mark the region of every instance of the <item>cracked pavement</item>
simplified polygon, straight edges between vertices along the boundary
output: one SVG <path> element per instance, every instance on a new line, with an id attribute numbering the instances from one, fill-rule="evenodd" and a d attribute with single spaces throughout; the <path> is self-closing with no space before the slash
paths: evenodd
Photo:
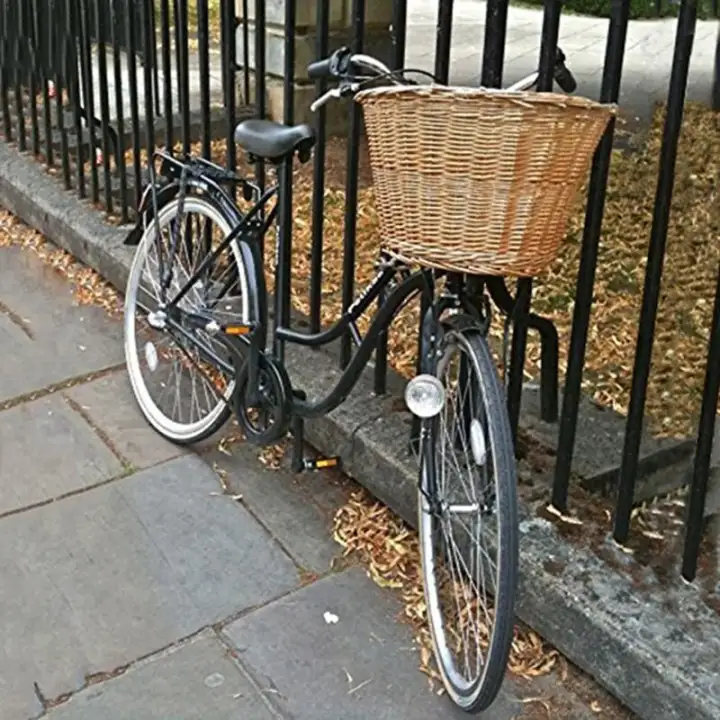
<path id="1" fill-rule="evenodd" d="M 0 515 L 0 720 L 27 720 L 31 718 L 133 720 L 308 718 L 314 720 L 466 717 L 433 691 L 420 671 L 410 629 L 399 621 L 401 608 L 395 595 L 374 585 L 362 568 L 335 562 L 340 550 L 331 538 L 332 517 L 349 493 L 349 484 L 337 476 L 317 474 L 298 476 L 261 467 L 256 449 L 235 445 L 229 458 L 211 442 L 193 452 L 165 442 L 146 425 L 135 405 L 123 365 L 122 326 L 98 308 L 76 305 L 70 284 L 31 252 L 14 247 L 0 249 Z M 523 712 L 522 697 L 547 695 L 547 686 L 525 686 L 508 678 L 496 703 L 484 718 L 509 720 Z M 569 712 L 573 718 L 591 717 L 583 704 Z M 339 617 L 337 624 L 325 622 L 326 611 Z"/>

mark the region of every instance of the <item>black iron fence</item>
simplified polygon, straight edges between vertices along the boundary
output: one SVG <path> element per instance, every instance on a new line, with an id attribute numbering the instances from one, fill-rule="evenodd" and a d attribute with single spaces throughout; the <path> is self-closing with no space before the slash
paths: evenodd
<path id="1" fill-rule="evenodd" d="M 248 113 L 267 116 L 268 8 L 263 0 L 8 0 L 0 2 L 0 107 L 4 140 L 40 158 L 50 169 L 58 168 L 65 188 L 103 205 L 107 212 L 129 221 L 142 189 L 147 151 L 161 144 L 187 153 L 197 141 L 198 151 L 209 158 L 214 139 L 224 140 L 224 161 L 234 170 L 238 161 L 233 128 Z M 559 335 L 552 321 L 532 312 L 533 283 L 525 279 L 513 287 L 499 278 L 488 286 L 496 305 L 506 314 L 514 313 L 507 400 L 515 429 L 520 415 L 528 330 L 538 331 L 541 341 L 541 417 L 559 427 L 551 501 L 560 514 L 567 511 L 591 313 L 597 292 L 595 283 L 610 167 L 616 130 L 614 121 L 599 144 L 590 173 L 563 393 L 558 393 Z M 628 539 L 640 461 L 640 447 L 680 134 L 699 0 L 683 0 L 679 7 L 645 273 L 621 465 L 610 483 L 616 488 L 612 536 L 623 545 Z M 691 580 L 695 575 L 702 529 L 720 377 L 720 271 L 719 267 L 693 473 L 689 483 L 683 575 Z M 311 328 L 317 333 L 323 316 L 323 274 L 329 118 L 325 107 L 317 113 L 318 142 L 314 156 L 307 306 Z M 359 108 L 351 106 L 348 111 L 340 290 L 343 309 L 351 304 L 355 285 L 362 125 Z M 628 0 L 609 2 L 609 21 L 599 100 L 615 103 L 619 98 L 631 4 Z M 502 85 L 509 0 L 488 0 L 480 81 L 489 88 Z M 296 24 L 300 4 L 284 2 L 283 119 L 288 124 L 296 120 Z M 450 72 L 453 1 L 438 2 L 434 75 L 446 82 Z M 401 68 L 406 58 L 408 7 L 406 0 L 392 1 L 391 65 Z M 545 0 L 539 60 L 552 57 L 558 40 L 561 2 Z M 329 1 L 316 2 L 314 55 L 319 58 L 335 48 Z M 354 51 L 362 51 L 366 40 L 366 1 L 352 0 L 348 31 Z M 382 337 L 376 352 L 375 390 L 385 393 L 388 358 L 388 337 Z M 292 233 L 292 204 L 286 205 L 280 232 Z M 352 353 L 351 337 L 345 337 L 341 349 L 341 362 L 346 365 Z M 263 184 L 265 168 L 260 163 L 254 170 Z M 316 93 L 325 92 L 324 81 L 316 82 Z M 701 5 L 717 13 L 717 3 Z"/>

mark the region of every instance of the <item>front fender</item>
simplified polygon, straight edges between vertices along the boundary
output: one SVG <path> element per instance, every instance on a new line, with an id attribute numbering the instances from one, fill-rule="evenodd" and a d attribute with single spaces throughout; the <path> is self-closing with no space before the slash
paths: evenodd
<path id="1" fill-rule="evenodd" d="M 149 183 L 143 192 L 137 213 L 138 217 L 136 224 L 130 231 L 124 242 L 125 245 L 132 246 L 137 246 L 139 243 L 149 222 L 154 218 L 155 210 L 155 206 L 152 195 L 152 187 Z M 179 191 L 179 182 L 170 182 L 161 186 L 156 186 L 157 207 L 162 207 L 173 199 Z"/>

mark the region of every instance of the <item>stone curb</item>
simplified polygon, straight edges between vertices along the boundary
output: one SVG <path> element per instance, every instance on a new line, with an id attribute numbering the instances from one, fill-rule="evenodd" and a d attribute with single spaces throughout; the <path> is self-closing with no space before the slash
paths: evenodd
<path id="1" fill-rule="evenodd" d="M 716 615 L 701 601 L 694 587 L 638 587 L 629 574 L 620 574 L 593 553 L 564 541 L 550 522 L 529 516 L 527 508 L 521 508 L 521 578 L 517 615 L 645 720 L 714 720 L 720 716 L 720 624 Z M 409 416 L 398 396 L 373 397 L 371 380 L 366 374 L 346 403 L 327 417 L 307 423 L 307 440 L 322 452 L 342 455 L 344 470 L 412 525 L 416 525 L 415 466 L 407 451 Z M 107 225 L 99 212 L 75 200 L 33 160 L 0 143 L 0 204 L 102 275 L 122 292 L 133 252 L 122 245 L 127 229 Z M 290 376 L 313 397 L 320 394 L 341 374 L 328 355 L 302 348 L 288 349 Z M 615 555 L 615 563 L 632 562 L 608 544 L 604 551 Z M 396 377 L 390 387 L 402 386 Z"/>

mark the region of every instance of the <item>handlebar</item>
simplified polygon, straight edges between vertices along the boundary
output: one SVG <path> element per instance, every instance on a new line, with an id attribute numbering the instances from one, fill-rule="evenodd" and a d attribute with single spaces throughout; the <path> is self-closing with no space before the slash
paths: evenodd
<path id="1" fill-rule="evenodd" d="M 328 91 L 312 103 L 311 108 L 313 112 L 333 98 L 339 98 L 354 94 L 360 88 L 360 84 L 374 78 L 387 77 L 389 81 L 398 84 L 407 84 L 411 81 L 401 79 L 395 74 L 381 61 L 371 56 L 362 54 L 353 54 L 348 47 L 341 47 L 328 57 L 312 63 L 306 69 L 311 80 L 336 79 L 341 81 L 339 86 Z M 558 46 L 552 76 L 563 91 L 571 93 L 577 89 L 577 82 L 565 63 L 565 54 Z M 505 89 L 510 90 L 528 90 L 537 83 L 538 73 L 536 72 Z"/>

